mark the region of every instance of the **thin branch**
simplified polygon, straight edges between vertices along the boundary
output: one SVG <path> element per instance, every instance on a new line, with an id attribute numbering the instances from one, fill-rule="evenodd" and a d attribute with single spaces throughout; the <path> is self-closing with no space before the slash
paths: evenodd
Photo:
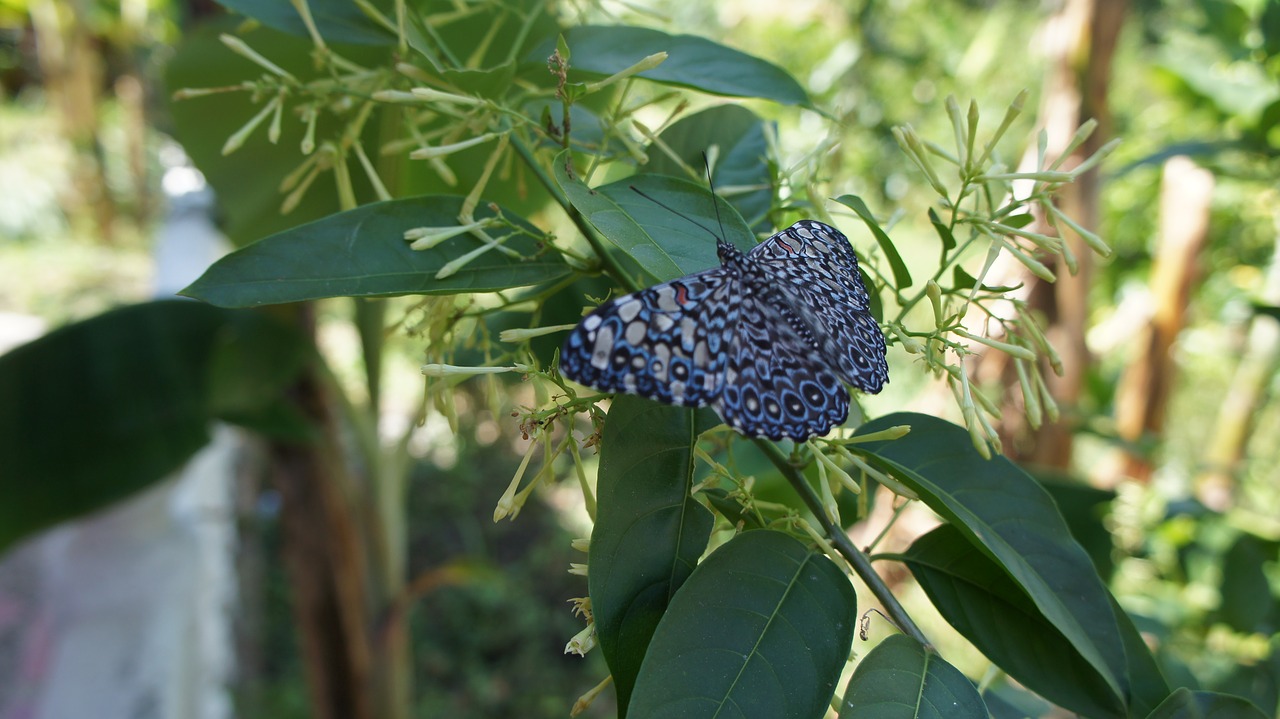
<path id="1" fill-rule="evenodd" d="M 830 538 L 837 551 L 843 556 L 881 604 L 900 630 L 927 647 L 932 646 L 927 638 L 907 613 L 872 566 L 867 556 L 853 545 L 847 534 L 827 517 L 818 497 L 809 483 L 773 443 L 762 439 L 754 439 L 755 444 L 783 474 Z"/>
<path id="2" fill-rule="evenodd" d="M 580 212 L 569 202 L 555 182 L 538 163 L 531 151 L 520 138 L 511 136 L 511 146 L 540 183 L 564 210 L 586 239 L 603 264 L 606 272 L 610 275 L 629 292 L 635 292 L 642 289 L 621 267 L 613 256 L 605 248 L 601 237 Z"/>

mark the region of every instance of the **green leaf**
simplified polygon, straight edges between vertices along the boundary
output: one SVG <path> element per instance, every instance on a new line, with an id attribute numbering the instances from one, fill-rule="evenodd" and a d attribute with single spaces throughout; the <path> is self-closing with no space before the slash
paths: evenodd
<path id="1" fill-rule="evenodd" d="M 1266 659 L 1250 664 L 1242 664 L 1235 667 L 1230 674 L 1214 685 L 1213 689 L 1220 693 L 1230 694 L 1247 698 L 1256 706 L 1263 708 L 1264 712 L 1280 716 L 1280 634 L 1273 634 L 1268 649 L 1270 654 Z"/>
<path id="2" fill-rule="evenodd" d="M 512 235 L 503 245 L 521 254 L 517 259 L 497 250 L 487 251 L 447 278 L 436 280 L 436 273 L 450 261 L 481 245 L 481 241 L 470 235 L 456 236 L 431 249 L 414 251 L 402 235 L 411 227 L 454 227 L 464 198 L 449 196 L 429 196 L 364 205 L 272 236 L 223 257 L 181 293 L 223 307 L 246 307 L 340 296 L 383 297 L 411 294 L 445 294 L 492 291 L 553 281 L 568 275 L 570 271 L 558 254 L 539 255 L 535 239 L 496 225 L 486 231 L 496 239 Z M 505 212 L 503 216 L 531 233 L 542 234 L 522 219 Z M 474 212 L 477 219 L 493 216 L 493 212 L 483 205 Z"/>
<path id="3" fill-rule="evenodd" d="M 646 173 L 669 175 L 697 181 L 703 179 L 703 152 L 710 153 L 713 146 L 718 150 L 712 178 L 717 190 L 745 218 L 756 233 L 772 233 L 767 216 L 773 200 L 774 174 L 769 164 L 765 122 L 749 109 L 738 105 L 719 105 L 683 118 L 670 126 L 659 135 L 660 142 L 680 159 L 679 163 L 655 144 L 650 146 Z M 684 167 L 694 168 L 697 177 L 689 177 Z M 734 192 L 733 188 L 760 188 Z"/>
<path id="4" fill-rule="evenodd" d="M 903 634 L 887 637 L 859 662 L 847 686 L 840 712 L 840 719 L 988 719 L 987 707 L 973 685 L 963 674 L 932 651 Z"/>
<path id="5" fill-rule="evenodd" d="M 1255 314 L 1270 317 L 1280 322 L 1280 306 L 1276 306 L 1257 304 L 1253 304 L 1252 307 Z"/>
<path id="6" fill-rule="evenodd" d="M 895 280 L 896 287 L 900 290 L 911 286 L 912 279 L 907 268 L 892 241 L 880 227 L 874 216 L 861 198 L 853 195 L 842 195 L 834 200 L 854 210 L 870 229 L 891 267 Z"/>
<path id="7" fill-rule="evenodd" d="M 1186 688 L 1179 688 L 1146 717 L 1149 719 L 1266 719 L 1267 715 L 1251 703 L 1240 697 L 1206 691 L 1192 691 Z"/>
<path id="8" fill-rule="evenodd" d="M 1125 655 L 1108 593 L 1084 550 L 1073 538 L 1050 496 L 1030 476 L 1003 457 L 984 460 L 973 447 L 967 430 L 944 420 L 916 413 L 894 413 L 861 426 L 860 435 L 903 424 L 912 426 L 911 432 L 900 440 L 871 442 L 858 446 L 875 463 L 915 490 L 924 502 L 1009 573 L 1041 612 L 1102 677 L 1118 701 L 1125 697 Z"/>
<path id="9" fill-rule="evenodd" d="M 1104 680 L 1041 613 L 1027 595 L 1000 566 L 967 541 L 957 528 L 944 524 L 916 540 L 902 558 L 940 614 L 989 659 L 1029 689 L 1067 709 L 1091 717 L 1124 717 L 1123 705 Z"/>
<path id="10" fill-rule="evenodd" d="M 1104 582 L 1110 578 L 1114 570 L 1113 541 L 1110 531 L 1104 522 L 1104 517 L 1117 494 L 1112 490 L 1095 488 L 1066 473 L 1039 468 L 1032 472 L 1033 476 L 1052 497 L 1072 534 L 1086 551 Z"/>
<path id="11" fill-rule="evenodd" d="M 715 236 L 721 232 L 719 222 L 724 222 L 724 236 L 745 251 L 756 245 L 754 237 L 736 211 L 721 198 L 715 198 L 704 188 L 687 181 L 665 176 L 639 175 L 593 189 L 589 188 L 569 172 L 566 163 L 567 154 L 563 153 L 553 163 L 557 180 L 571 202 L 601 234 L 655 280 L 666 281 L 718 265 Z M 654 199 L 647 199 L 636 192 L 633 187 Z M 718 223 L 714 207 L 721 208 Z"/>
<path id="12" fill-rule="evenodd" d="M 166 301 L 125 307 L 60 329 L 0 357 L 0 453 L 0 551 L 32 532 L 103 507 L 155 483 L 177 469 L 209 440 L 208 427 L 215 418 L 259 417 L 275 411 L 281 391 L 311 356 L 306 344 L 285 328 L 257 314 L 226 311 L 192 302 Z M 238 383 L 220 371 L 229 366 L 246 367 L 259 366 Z M 260 340 L 273 336 L 271 363 L 263 363 Z"/>
<path id="13" fill-rule="evenodd" d="M 339 205 L 332 172 L 321 173 L 291 214 L 280 214 L 286 195 L 280 191 L 282 181 L 306 159 L 299 150 L 306 127 L 294 114 L 295 104 L 285 105 L 278 144 L 268 142 L 269 117 L 251 134 L 240 149 L 225 157 L 221 152 L 226 141 L 262 109 L 263 102 L 251 103 L 251 92 L 230 92 L 172 101 L 167 108 L 176 137 L 216 194 L 224 231 L 237 247 L 331 213 Z M 231 51 L 218 40 L 219 33 L 236 31 L 233 18 L 223 18 L 186 34 L 165 69 L 165 84 L 169 94 L 181 89 L 231 86 L 262 76 L 264 69 Z M 317 78 L 309 40 L 262 27 L 235 34 L 269 59 L 302 80 Z M 320 140 L 342 134 L 346 121 L 323 111 L 317 123 L 316 138 Z M 352 158 L 352 180 L 357 199 L 363 202 L 376 199 L 356 161 Z M 365 48 L 363 52 L 349 57 L 354 63 L 383 64 L 386 50 Z M 365 148 L 378 148 L 376 133 L 380 116 L 376 110 L 361 138 Z"/>
<path id="14" fill-rule="evenodd" d="M 442 69 L 439 76 L 463 92 L 494 100 L 500 99 L 510 91 L 516 68 L 515 61 L 508 61 L 486 69 Z"/>
<path id="15" fill-rule="evenodd" d="M 740 522 L 743 529 L 751 530 L 765 528 L 754 512 L 750 511 L 737 500 L 729 496 L 727 491 L 721 488 L 711 488 L 702 491 L 708 502 L 731 526 L 738 526 Z"/>
<path id="16" fill-rule="evenodd" d="M 848 656 L 856 620 L 856 597 L 846 576 L 829 559 L 786 534 L 759 529 L 736 536 L 702 562 L 675 595 L 654 636 L 637 679 L 629 710 L 632 719 L 720 717 L 731 716 L 767 719 L 811 719 L 824 713 Z"/>
<path id="17" fill-rule="evenodd" d="M 1264 566 L 1277 556 L 1277 543 L 1267 542 L 1252 535 L 1246 534 L 1240 536 L 1223 557 L 1220 587 L 1221 604 L 1217 612 L 1218 618 L 1240 633 L 1267 632 L 1267 619 L 1275 610 L 1278 601 L 1273 594 Z"/>
<path id="18" fill-rule="evenodd" d="M 395 37 L 389 31 L 372 20 L 351 0 L 306 0 L 313 20 L 318 31 L 326 42 L 339 42 L 370 45 L 389 45 L 395 43 Z M 309 32 L 293 2 L 289 0 L 216 0 L 220 4 L 230 10 L 254 19 L 266 26 L 292 35 L 309 38 Z M 389 2 L 374 0 L 371 4 L 379 7 L 385 16 L 394 18 L 394 10 Z"/>
<path id="19" fill-rule="evenodd" d="M 934 210 L 931 207 L 928 211 L 928 216 L 932 225 L 942 241 L 943 247 L 943 254 L 955 248 L 957 244 L 953 234 L 949 227 L 943 222 Z"/>
<path id="20" fill-rule="evenodd" d="M 961 289 L 971 289 L 977 284 L 977 280 L 960 266 L 956 264 L 953 268 L 953 283 L 956 288 Z M 1012 286 L 991 286 L 983 284 L 982 288 L 984 291 L 998 293 L 1009 292 L 1020 288 L 1022 285 Z"/>
<path id="21" fill-rule="evenodd" d="M 1142 634 L 1140 634 L 1133 620 L 1112 596 L 1111 602 L 1120 637 L 1124 647 L 1127 667 L 1126 672 L 1129 682 L 1128 708 L 1130 716 L 1143 716 L 1167 697 L 1170 691 L 1170 684 L 1166 679 L 1157 661 Z"/>
<path id="22" fill-rule="evenodd" d="M 675 591 L 686 580 L 706 547 L 712 526 L 712 514 L 690 497 L 694 466 L 693 448 L 698 434 L 694 410 L 664 405 L 634 396 L 618 395 L 613 402 L 602 434 L 597 487 L 598 509 L 589 552 L 589 588 L 598 641 L 615 682 L 619 707 L 626 707 L 649 642 Z"/>
<path id="23" fill-rule="evenodd" d="M 693 89 L 716 95 L 767 99 L 786 105 L 810 106 L 811 102 L 806 92 L 795 79 L 776 65 L 701 37 L 686 35 L 671 35 L 655 29 L 624 26 L 578 26 L 565 31 L 564 38 L 572 52 L 571 78 L 575 72 L 604 77 L 626 69 L 648 56 L 660 52 L 667 52 L 669 56 L 661 65 L 638 76 L 660 83 Z M 534 70 L 545 69 L 547 59 L 555 48 L 555 38 L 550 37 L 525 56 L 524 64 Z"/>

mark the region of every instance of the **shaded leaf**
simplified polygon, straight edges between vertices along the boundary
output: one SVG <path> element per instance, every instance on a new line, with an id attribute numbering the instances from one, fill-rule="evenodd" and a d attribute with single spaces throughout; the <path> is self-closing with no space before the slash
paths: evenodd
<path id="1" fill-rule="evenodd" d="M 850 649 L 856 617 L 856 598 L 847 577 L 830 560 L 786 534 L 759 529 L 736 536 L 702 562 L 675 595 L 654 636 L 636 682 L 630 708 L 632 719 L 719 717 L 732 716 L 768 719 L 811 719 L 822 715 L 832 695 Z"/>
<path id="2" fill-rule="evenodd" d="M 62 328 L 0 357 L 0 452 L 0 551 L 32 532 L 100 508 L 164 479 L 209 441 L 208 425 L 217 418 L 278 416 L 280 392 L 311 356 L 307 344 L 285 328 L 260 315 L 221 310 L 194 302 L 164 301 L 124 307 Z M 261 363 L 262 338 L 273 337 L 271 363 Z M 239 377 L 227 376 L 225 367 L 257 367 Z"/>
<path id="3" fill-rule="evenodd" d="M 1035 468 L 1031 474 L 1052 497 L 1072 534 L 1086 551 L 1098 572 L 1105 581 L 1109 579 L 1114 569 L 1113 542 L 1111 533 L 1103 520 L 1116 494 L 1113 490 L 1096 488 L 1064 472 L 1056 472 L 1043 468 Z"/>
<path id="4" fill-rule="evenodd" d="M 747 108 L 737 105 L 719 105 L 683 118 L 664 130 L 658 138 L 687 166 L 694 169 L 698 176 L 689 177 L 683 167 L 656 146 L 650 146 L 646 173 L 665 174 L 695 181 L 704 180 L 703 152 L 710 153 L 713 146 L 719 149 L 712 179 L 719 194 L 735 207 L 756 233 L 772 233 L 767 214 L 772 204 L 774 176 L 768 161 L 765 122 Z"/>
<path id="5" fill-rule="evenodd" d="M 1280 307 L 1276 306 L 1258 304 L 1254 304 L 1252 307 L 1255 314 L 1270 317 L 1279 321 L 1280 321 Z"/>
<path id="6" fill-rule="evenodd" d="M 895 286 L 900 290 L 911 286 L 912 279 L 907 268 L 892 241 L 880 227 L 874 216 L 861 198 L 853 195 L 842 195 L 834 200 L 853 209 L 868 226 L 890 265 L 895 279 Z"/>
<path id="7" fill-rule="evenodd" d="M 535 239 L 495 225 L 486 231 L 495 238 L 513 235 L 503 245 L 521 254 L 516 258 L 496 250 L 487 251 L 447 278 L 437 280 L 435 274 L 448 262 L 481 245 L 481 240 L 469 235 L 456 236 L 431 249 L 416 252 L 403 237 L 405 231 L 418 226 L 454 227 L 464 198 L 449 196 L 428 196 L 366 205 L 273 235 L 221 258 L 181 294 L 224 307 L 245 307 L 339 296 L 384 297 L 410 294 L 446 294 L 490 291 L 554 281 L 568 275 L 570 271 L 558 254 L 548 253 L 539 256 Z M 542 234 L 522 219 L 504 212 L 505 217 L 531 233 Z M 495 214 L 483 205 L 475 213 L 478 220 Z"/>
<path id="8" fill-rule="evenodd" d="M 985 704 L 973 685 L 962 673 L 939 656 L 904 634 L 887 637 L 859 662 L 848 684 L 840 710 L 840 719 L 987 719 L 988 712 Z"/>
<path id="9" fill-rule="evenodd" d="M 916 540 L 902 558 L 942 616 L 988 658 L 1029 689 L 1067 709 L 1091 717 L 1124 717 L 1124 708 L 1105 681 L 1041 613 L 1028 596 L 1001 567 L 972 545 L 952 526 L 944 524 Z"/>
<path id="10" fill-rule="evenodd" d="M 571 74 L 582 73 L 603 77 L 618 73 L 654 53 L 667 52 L 669 57 L 655 69 L 642 73 L 638 76 L 657 82 L 724 96 L 761 98 L 787 105 L 811 105 L 808 95 L 796 80 L 776 65 L 701 37 L 686 35 L 671 35 L 655 29 L 624 26 L 587 26 L 573 27 L 562 34 L 572 53 Z M 555 48 L 555 37 L 550 37 L 525 56 L 524 63 L 534 69 L 545 69 L 547 59 Z"/>
<path id="11" fill-rule="evenodd" d="M 1184 688 L 1179 688 L 1146 717 L 1149 719 L 1266 719 L 1267 715 L 1251 703 L 1240 697 L 1206 691 L 1194 691 Z"/>
<path id="12" fill-rule="evenodd" d="M 172 119 L 174 135 L 217 195 L 224 233 L 238 246 L 331 213 L 339 205 L 332 173 L 322 173 L 292 212 L 285 216 L 280 210 L 286 196 L 279 190 L 283 179 L 305 160 L 299 149 L 306 126 L 294 116 L 292 103 L 286 107 L 278 144 L 268 142 L 266 121 L 255 130 L 238 151 L 226 156 L 221 153 L 224 143 L 259 111 L 263 104 L 251 102 L 250 92 L 217 93 L 170 103 L 167 110 Z M 232 18 L 223 18 L 186 33 L 165 70 L 165 86 L 170 94 L 180 89 L 232 86 L 261 76 L 262 68 L 228 49 L 218 39 L 218 34 L 236 29 Z M 309 40 L 262 27 L 237 33 L 237 36 L 300 79 L 316 78 Z M 318 139 L 339 135 L 343 128 L 330 112 L 322 112 L 315 131 Z M 359 168 L 353 169 L 352 180 L 358 202 L 376 199 Z M 361 138 L 366 148 L 378 147 L 375 130 L 380 125 L 376 109 Z M 349 56 L 355 62 L 371 62 L 369 47 L 363 54 Z"/>
<path id="13" fill-rule="evenodd" d="M 957 244 L 951 229 L 943 222 L 933 208 L 929 208 L 928 215 L 930 221 L 942 242 L 944 254 L 949 251 L 955 248 Z"/>
<path id="14" fill-rule="evenodd" d="M 395 36 L 371 19 L 354 3 L 349 0 L 306 0 L 318 32 L 328 42 L 339 42 L 372 45 L 389 45 L 395 42 Z M 290 0 L 215 0 L 220 4 L 230 10 L 254 19 L 266 26 L 298 37 L 309 38 L 309 32 L 296 7 Z M 371 4 L 378 7 L 387 16 L 394 17 L 394 10 L 389 2 L 374 0 Z"/>
<path id="15" fill-rule="evenodd" d="M 1277 600 L 1263 566 L 1277 558 L 1277 543 L 1265 541 L 1249 534 L 1241 535 L 1223 557 L 1220 587 L 1221 604 L 1217 612 L 1218 618 L 1237 631 L 1243 633 L 1267 631 L 1267 619 L 1276 612 Z"/>
<path id="16" fill-rule="evenodd" d="M 978 280 L 958 265 L 953 266 L 953 283 L 956 288 L 963 289 L 972 289 L 977 283 Z M 983 284 L 982 289 L 987 292 L 1002 293 L 1009 292 L 1020 288 L 1022 285 L 1012 286 L 990 286 Z"/>
<path id="17" fill-rule="evenodd" d="M 639 175 L 593 189 L 589 188 L 569 172 L 566 162 L 568 155 L 563 152 L 553 163 L 557 180 L 571 202 L 601 234 L 655 280 L 666 281 L 719 265 L 715 237 L 720 231 L 713 201 L 719 205 L 725 236 L 741 249 L 748 250 L 756 244 L 754 238 L 737 212 L 722 199 L 713 197 L 705 188 L 684 180 L 665 176 Z M 633 186 L 663 205 L 657 204 L 635 192 Z"/>
<path id="18" fill-rule="evenodd" d="M 966 429 L 943 420 L 917 413 L 895 413 L 864 424 L 857 433 L 865 434 L 904 424 L 912 426 L 911 432 L 899 440 L 871 442 L 861 445 L 870 460 L 914 489 L 924 502 L 1009 573 L 1035 605 L 1105 681 L 1118 702 L 1126 696 L 1125 656 L 1108 592 L 1083 549 L 1073 538 L 1051 498 L 1030 476 L 1001 456 L 985 461 L 974 448 Z"/>
<path id="19" fill-rule="evenodd" d="M 706 547 L 712 526 L 712 515 L 690 496 L 694 468 L 693 447 L 698 435 L 694 410 L 669 406 L 634 396 L 618 395 L 612 403 L 602 436 L 597 486 L 598 509 L 589 552 L 589 588 L 599 644 L 614 678 L 619 707 L 625 709 L 650 640 L 672 597 L 691 572 Z"/>
<path id="20" fill-rule="evenodd" d="M 728 492 L 721 488 L 712 488 L 701 491 L 707 500 L 717 512 L 723 516 L 730 525 L 736 527 L 741 524 L 743 529 L 760 529 L 764 526 L 753 512 L 749 511 L 737 500 L 728 496 Z"/>

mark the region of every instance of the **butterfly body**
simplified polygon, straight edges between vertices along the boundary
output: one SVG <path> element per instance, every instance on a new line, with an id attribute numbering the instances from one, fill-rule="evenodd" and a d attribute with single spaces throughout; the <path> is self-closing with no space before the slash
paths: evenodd
<path id="1" fill-rule="evenodd" d="M 712 406 L 729 425 L 746 435 L 801 440 L 826 433 L 847 418 L 849 397 L 842 380 L 866 392 L 877 393 L 888 380 L 884 338 L 869 311 L 869 299 L 851 246 L 840 232 L 820 222 L 805 219 L 780 232 L 746 253 L 721 240 L 716 248 L 722 265 L 606 302 L 582 320 L 565 341 L 560 355 L 563 376 L 598 390 L 629 393 L 680 406 Z"/>

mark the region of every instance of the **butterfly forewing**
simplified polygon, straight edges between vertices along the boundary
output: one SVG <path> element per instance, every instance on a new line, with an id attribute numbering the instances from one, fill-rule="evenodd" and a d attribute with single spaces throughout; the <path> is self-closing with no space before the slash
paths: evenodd
<path id="1" fill-rule="evenodd" d="M 753 249 L 748 257 L 762 266 L 783 297 L 783 303 L 794 311 L 809 328 L 822 355 L 842 379 L 869 393 L 879 392 L 888 377 L 884 337 L 869 310 L 869 296 L 858 269 L 856 256 L 846 237 L 836 229 L 817 221 L 803 220 L 778 233 Z"/>
<path id="2" fill-rule="evenodd" d="M 561 372 L 565 377 L 605 392 L 625 392 L 676 405 L 704 406 L 722 392 L 728 348 L 738 321 L 738 279 L 721 266 L 606 302 L 582 320 L 565 341 L 561 354 Z"/>

